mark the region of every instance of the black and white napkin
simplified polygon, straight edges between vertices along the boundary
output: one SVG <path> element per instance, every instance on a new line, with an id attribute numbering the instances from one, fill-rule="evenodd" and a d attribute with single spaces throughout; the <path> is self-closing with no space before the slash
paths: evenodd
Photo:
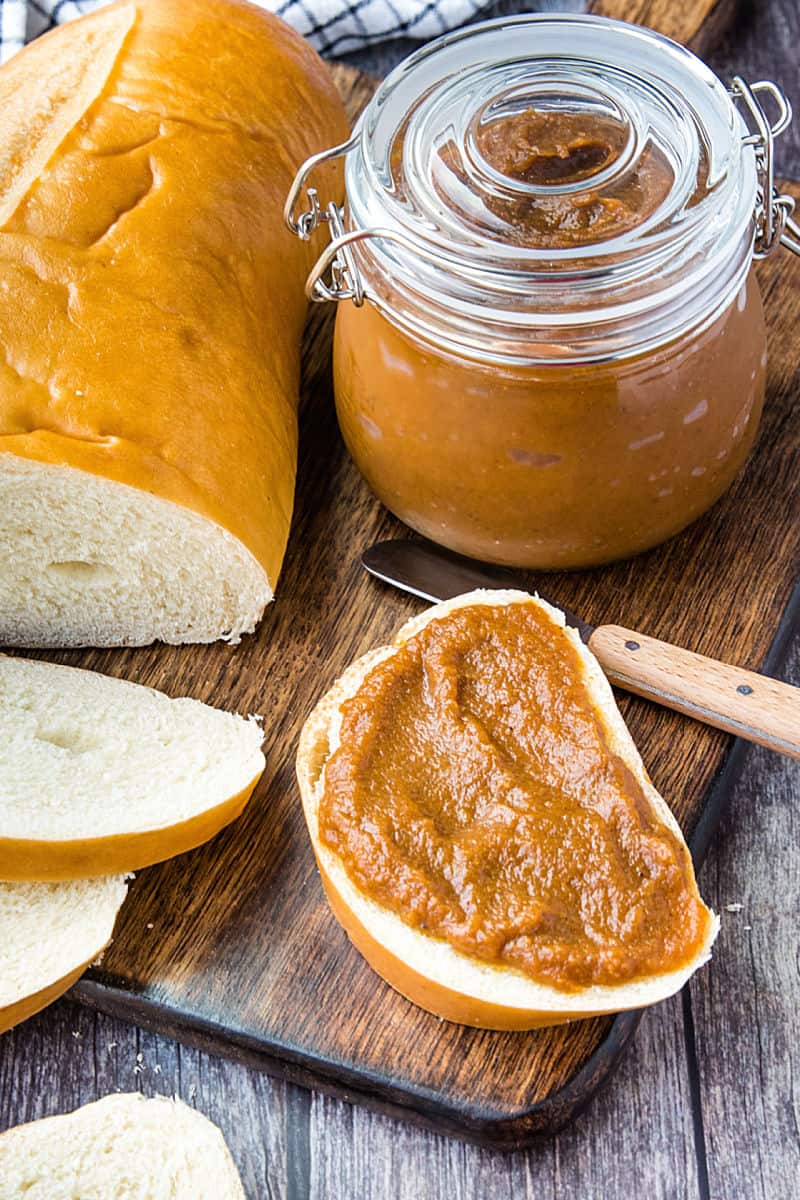
<path id="1" fill-rule="evenodd" d="M 260 6 L 275 12 L 304 36 L 323 54 L 337 56 L 370 44 L 397 37 L 427 40 L 466 23 L 485 7 L 489 0 L 255 0 Z M 53 26 L 99 8 L 109 0 L 0 0 L 0 60 L 6 61 L 27 42 Z"/>

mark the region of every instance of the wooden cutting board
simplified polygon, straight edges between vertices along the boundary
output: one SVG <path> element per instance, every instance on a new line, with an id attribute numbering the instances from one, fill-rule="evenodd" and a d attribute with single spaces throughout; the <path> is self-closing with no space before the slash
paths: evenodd
<path id="1" fill-rule="evenodd" d="M 640 1019 L 637 1013 L 524 1034 L 484 1032 L 446 1024 L 409 1004 L 374 975 L 350 945 L 326 906 L 307 838 L 294 778 L 294 754 L 300 726 L 316 700 L 352 658 L 388 638 L 419 604 L 370 580 L 359 567 L 360 550 L 377 539 L 403 535 L 404 528 L 379 506 L 350 464 L 338 435 L 328 376 L 332 311 L 316 308 L 307 332 L 296 514 L 277 599 L 256 633 L 240 645 L 51 653 L 52 660 L 84 666 L 229 708 L 265 714 L 267 770 L 244 816 L 209 845 L 138 875 L 103 963 L 76 986 L 74 996 L 90 1005 L 290 1078 L 497 1147 L 515 1147 L 570 1120 L 609 1075 Z M 760 437 L 746 471 L 713 511 L 679 538 L 635 560 L 593 572 L 553 575 L 540 582 L 545 591 L 595 623 L 614 621 L 750 668 L 776 670 L 799 604 L 790 601 L 797 568 L 800 469 L 795 403 L 799 393 L 800 264 L 785 251 L 758 268 L 770 324 L 769 395 Z M 670 801 L 701 859 L 739 765 L 742 750 L 728 738 L 630 697 L 621 706 L 656 785 Z M 373 85 L 339 68 L 339 82 L 354 112 Z"/>

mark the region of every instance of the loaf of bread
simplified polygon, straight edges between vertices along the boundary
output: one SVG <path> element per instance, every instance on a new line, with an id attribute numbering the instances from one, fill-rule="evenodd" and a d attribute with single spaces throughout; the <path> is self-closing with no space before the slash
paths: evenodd
<path id="1" fill-rule="evenodd" d="M 653 1004 L 678 990 L 698 967 L 708 960 L 719 922 L 700 902 L 689 856 L 675 818 L 650 781 L 599 664 L 558 610 L 525 592 L 480 590 L 437 605 L 403 625 L 392 644 L 373 650 L 352 664 L 312 712 L 302 731 L 297 758 L 297 772 L 307 825 L 330 906 L 358 950 L 384 979 L 413 1002 L 446 1019 L 465 1024 L 496 1029 L 526 1029 Z M 321 840 L 319 813 L 326 787 L 326 769 L 341 742 L 343 710 L 365 685 L 372 672 L 434 621 L 464 607 L 533 604 L 547 617 L 555 654 L 562 644 L 578 651 L 582 686 L 599 723 L 607 753 L 624 762 L 639 787 L 649 812 L 646 824 L 663 825 L 677 840 L 689 878 L 687 896 L 696 899 L 707 921 L 700 945 L 680 968 L 611 984 L 607 983 L 563 990 L 505 963 L 480 960 L 416 924 L 406 923 L 391 906 L 359 887 L 336 852 Z M 399 838 L 390 818 L 377 816 L 359 829 L 359 839 L 365 848 L 373 843 L 380 825 L 388 829 L 380 855 Z M 468 802 L 456 799 L 448 809 L 443 840 L 471 837 L 471 825 L 461 825 L 454 812 L 471 810 Z M 556 771 L 574 788 L 576 768 L 562 745 Z M 415 743 L 406 752 L 418 762 L 443 755 L 442 748 Z M 419 896 L 413 853 L 404 840 L 401 865 L 412 873 Z M 418 826 L 437 822 L 427 811 L 427 792 L 420 795 Z M 487 880 L 503 878 L 502 863 L 487 860 L 483 866 Z M 484 739 L 481 722 L 468 714 L 454 718 L 469 722 L 475 738 Z M 508 705 L 518 704 L 513 678 L 504 685 Z M 536 777 L 536 759 L 521 766 L 515 758 L 516 770 Z M 607 806 L 600 796 L 595 817 L 602 823 Z M 570 670 L 571 653 L 564 658 L 564 679 Z M 476 780 L 462 779 L 464 789 L 475 789 Z M 554 858 L 550 867 L 554 873 L 564 869 Z M 371 753 L 386 754 L 377 741 Z M 593 896 L 584 900 L 591 912 Z M 463 863 L 453 870 L 467 871 Z"/>
<path id="2" fill-rule="evenodd" d="M 300 344 L 305 311 L 303 280 L 319 248 L 292 237 L 282 223 L 282 206 L 296 169 L 307 156 L 346 137 L 346 118 L 325 66 L 306 42 L 279 20 L 242 0 L 120 0 L 36 40 L 0 70 L 0 644 L 69 646 L 234 640 L 254 628 L 274 590 L 288 535 L 294 492 Z M 316 180 L 323 196 L 334 198 L 342 187 L 336 167 L 321 169 Z"/>
<path id="3" fill-rule="evenodd" d="M 5 1031 L 45 1007 L 65 992 L 100 953 L 110 940 L 118 910 L 126 895 L 126 883 L 122 877 L 111 876 L 93 880 L 76 880 L 63 883 L 0 883 L 0 1032 Z M 0 1165 L 0 1196 L 2 1192 L 3 1171 Z"/>
<path id="4" fill-rule="evenodd" d="M 190 849 L 209 839 L 241 812 L 263 770 L 262 735 L 259 724 L 189 699 L 171 699 L 155 690 L 90 671 L 0 655 L 0 880 L 55 880 L 131 871 Z"/>
<path id="5" fill-rule="evenodd" d="M 0 1200 L 130 1200 L 246 1200 L 240 1178 L 219 1128 L 203 1115 L 179 1101 L 161 1097 L 148 1099 L 137 1093 L 111 1095 L 67 1114 L 48 1118 L 10 1129 L 0 1136 Z"/>

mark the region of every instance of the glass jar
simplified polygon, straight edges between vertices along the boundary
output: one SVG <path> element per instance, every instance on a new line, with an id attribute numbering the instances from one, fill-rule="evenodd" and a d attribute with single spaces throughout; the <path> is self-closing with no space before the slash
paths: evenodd
<path id="1" fill-rule="evenodd" d="M 561 15 L 490 21 L 442 38 L 412 55 L 380 86 L 348 143 L 305 164 L 286 203 L 289 226 L 305 237 L 324 219 L 333 238 L 308 280 L 311 298 L 344 300 L 337 314 L 333 367 L 337 410 L 343 437 L 361 473 L 384 504 L 416 531 L 463 554 L 498 563 L 548 569 L 588 566 L 637 553 L 675 534 L 705 511 L 732 483 L 753 443 L 763 402 L 766 359 L 764 319 L 751 261 L 782 241 L 790 245 L 791 200 L 774 191 L 771 168 L 771 139 L 789 123 L 789 106 L 773 84 L 735 81 L 731 92 L 689 51 L 649 30 L 597 17 Z M 312 187 L 308 212 L 294 217 L 299 194 L 315 164 L 331 154 L 345 154 L 346 208 L 321 207 Z M 771 125 L 761 103 L 768 95 L 778 114 Z"/>

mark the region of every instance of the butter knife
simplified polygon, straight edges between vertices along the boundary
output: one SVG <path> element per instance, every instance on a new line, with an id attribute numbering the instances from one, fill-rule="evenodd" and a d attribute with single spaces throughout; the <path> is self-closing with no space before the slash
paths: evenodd
<path id="1" fill-rule="evenodd" d="M 556 602 L 549 601 L 564 612 L 567 623 L 576 629 L 614 685 L 697 720 L 795 758 L 800 758 L 800 688 L 733 666 L 616 625 L 592 626 Z M 430 602 L 439 602 L 478 588 L 521 588 L 519 579 L 504 569 L 482 565 L 418 539 L 380 541 L 364 552 L 361 564 L 377 579 Z"/>

